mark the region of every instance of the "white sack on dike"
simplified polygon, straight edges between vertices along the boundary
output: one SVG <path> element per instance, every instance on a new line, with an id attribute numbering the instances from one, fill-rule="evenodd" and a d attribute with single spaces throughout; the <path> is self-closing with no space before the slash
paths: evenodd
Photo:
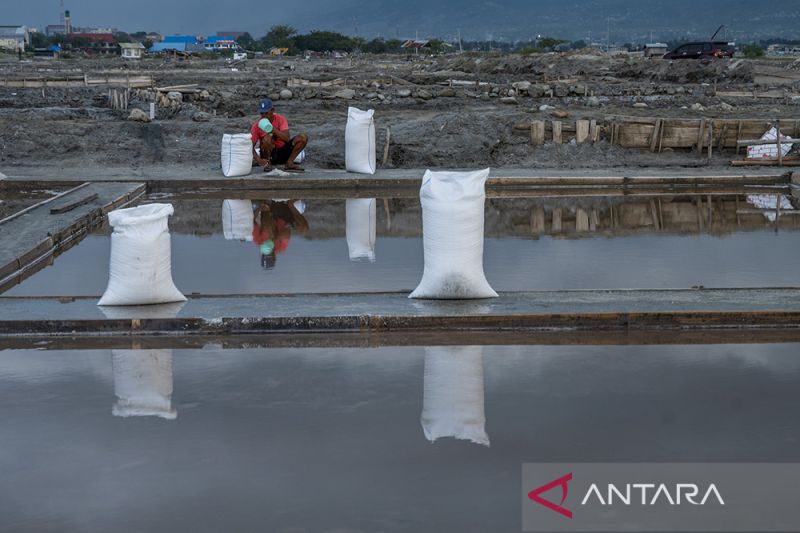
<path id="1" fill-rule="evenodd" d="M 435 299 L 466 299 L 498 297 L 486 279 L 483 266 L 485 183 L 490 172 L 488 168 L 480 171 L 468 172 L 434 172 L 427 170 L 423 178 L 420 194 L 423 218 L 424 269 L 422 280 L 409 297 Z"/>
<path id="2" fill-rule="evenodd" d="M 363 111 L 353 107 L 349 107 L 345 135 L 346 155 L 345 160 L 347 172 L 374 174 L 376 170 L 375 126 L 373 118 L 374 110 Z"/>
<path id="3" fill-rule="evenodd" d="M 229 177 L 235 177 L 248 175 L 252 169 L 253 161 L 252 148 L 253 150 L 252 138 L 249 133 L 244 133 L 240 134 L 224 134 L 221 143 L 221 166 L 224 176 Z"/>
<path id="4" fill-rule="evenodd" d="M 108 214 L 109 222 L 112 227 L 109 278 L 108 286 L 97 305 L 142 305 L 186 301 L 185 297 L 174 285 L 171 273 L 171 245 L 167 219 L 174 211 L 172 204 L 160 204 L 156 203 L 112 211 Z"/>

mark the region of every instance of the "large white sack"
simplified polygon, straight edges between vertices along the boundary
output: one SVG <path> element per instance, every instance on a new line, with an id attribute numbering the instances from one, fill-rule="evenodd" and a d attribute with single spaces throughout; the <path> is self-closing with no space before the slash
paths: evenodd
<path id="1" fill-rule="evenodd" d="M 365 259 L 375 262 L 376 222 L 376 199 L 346 199 L 346 236 L 349 252 L 350 261 Z"/>
<path id="2" fill-rule="evenodd" d="M 171 404 L 171 397 L 173 390 L 172 349 L 161 349 L 159 350 L 112 350 L 112 365 L 114 380 L 114 392 L 118 399 L 112 409 L 112 414 L 119 417 L 142 416 L 156 416 L 167 419 L 175 419 L 177 415 Z"/>
<path id="3" fill-rule="evenodd" d="M 224 199 L 221 212 L 224 238 L 227 240 L 252 241 L 253 223 L 254 214 L 251 200 Z"/>
<path id="4" fill-rule="evenodd" d="M 115 210 L 108 214 L 109 222 L 114 229 L 111 238 L 111 249 L 108 287 L 97 305 L 142 305 L 186 301 L 185 297 L 174 285 L 171 274 L 171 246 L 168 225 L 168 218 L 174 211 L 172 204 L 149 204 L 131 208 Z"/>
<path id="5" fill-rule="evenodd" d="M 434 172 L 427 170 L 423 178 L 420 194 L 423 216 L 424 269 L 422 280 L 409 298 L 451 299 L 489 298 L 498 296 L 485 278 L 483 266 L 485 183 L 489 174 L 489 168 L 480 171 L 468 172 Z"/>
<path id="6" fill-rule="evenodd" d="M 482 346 L 466 346 L 464 347 L 425 347 L 423 406 L 421 423 L 426 438 L 432 442 L 443 437 L 451 437 L 487 446 L 491 443 L 485 430 L 484 385 L 482 355 Z"/>
<path id="7" fill-rule="evenodd" d="M 224 134 L 222 138 L 221 147 L 221 165 L 224 176 L 229 177 L 245 176 L 249 174 L 252 168 L 253 163 L 252 146 L 252 138 L 250 134 L 245 133 L 243 134 Z"/>
<path id="8" fill-rule="evenodd" d="M 368 174 L 374 174 L 376 170 L 375 126 L 373 118 L 374 110 L 363 111 L 353 107 L 349 107 L 345 134 L 346 154 L 346 171 Z"/>

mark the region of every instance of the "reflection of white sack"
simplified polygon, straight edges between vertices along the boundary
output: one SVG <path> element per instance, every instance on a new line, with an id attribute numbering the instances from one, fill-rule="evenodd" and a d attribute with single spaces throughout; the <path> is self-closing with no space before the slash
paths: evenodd
<path id="1" fill-rule="evenodd" d="M 114 379 L 114 390 L 118 400 L 111 411 L 114 416 L 124 417 L 137 416 L 156 416 L 167 419 L 175 419 L 177 415 L 171 404 L 171 397 L 173 390 L 172 349 L 162 349 L 160 350 L 112 350 L 112 363 Z"/>
<path id="2" fill-rule="evenodd" d="M 98 305 L 139 305 L 185 301 L 186 299 L 174 285 L 171 274 L 171 246 L 168 225 L 168 218 L 174 211 L 172 204 L 149 204 L 133 208 L 119 209 L 109 213 L 108 218 L 112 227 L 109 283 Z"/>
<path id="3" fill-rule="evenodd" d="M 489 172 L 488 168 L 480 171 L 470 172 L 432 172 L 428 169 L 423 178 L 420 194 L 423 217 L 424 272 L 421 282 L 409 298 L 460 299 L 498 297 L 485 278 L 483 267 L 485 185 Z"/>
<path id="4" fill-rule="evenodd" d="M 137 306 L 101 306 L 100 308 L 103 314 L 107 319 L 112 320 L 149 319 L 165 319 L 176 318 L 178 314 L 185 304 L 185 302 L 174 302 L 170 303 L 145 305 Z"/>
<path id="5" fill-rule="evenodd" d="M 244 176 L 249 174 L 252 168 L 253 160 L 252 152 L 253 146 L 251 134 L 224 134 L 222 138 L 221 147 L 221 165 L 223 173 L 226 177 L 231 177 Z"/>
<path id="6" fill-rule="evenodd" d="M 482 346 L 468 346 L 466 347 L 425 347 L 425 358 L 423 406 L 421 422 L 426 438 L 432 442 L 439 438 L 450 437 L 489 446 L 489 438 L 485 430 L 484 390 L 482 354 Z"/>
<path id="7" fill-rule="evenodd" d="M 222 221 L 224 238 L 227 240 L 235 240 L 252 241 L 253 222 L 254 214 L 251 200 L 243 200 L 225 199 L 222 205 Z"/>
<path id="8" fill-rule="evenodd" d="M 772 144 L 768 145 L 749 146 L 747 149 L 747 158 L 777 158 L 777 144 Z M 773 127 L 762 135 L 761 140 L 770 140 L 777 141 L 777 129 Z M 781 143 L 781 147 L 782 157 L 785 157 L 791 149 L 793 143 Z M 790 140 L 797 141 L 785 135 L 781 135 L 781 140 Z"/>
<path id="9" fill-rule="evenodd" d="M 345 134 L 346 154 L 346 171 L 368 174 L 374 174 L 376 170 L 375 128 L 373 118 L 374 110 L 363 111 L 353 107 L 349 107 Z"/>
<path id="10" fill-rule="evenodd" d="M 376 199 L 347 199 L 346 204 L 346 236 L 350 260 L 369 259 L 367 260 L 375 262 L 376 220 Z"/>

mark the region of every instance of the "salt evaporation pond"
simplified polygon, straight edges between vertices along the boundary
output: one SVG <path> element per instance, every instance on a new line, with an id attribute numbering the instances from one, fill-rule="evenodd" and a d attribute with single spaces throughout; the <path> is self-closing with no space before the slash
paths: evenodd
<path id="1" fill-rule="evenodd" d="M 800 216 L 782 216 L 777 224 L 747 203 L 745 196 L 697 197 L 666 197 L 618 199 L 567 198 L 547 199 L 487 199 L 484 261 L 487 278 L 497 291 L 560 289 L 730 287 L 776 287 L 797 285 L 797 275 L 791 267 L 800 261 Z M 344 200 L 306 200 L 303 217 L 308 229 L 286 224 L 273 229 L 273 235 L 254 236 L 251 218 L 245 213 L 243 229 L 222 224 L 222 200 L 170 200 L 177 210 L 171 220 L 173 280 L 183 293 L 220 294 L 391 291 L 411 291 L 420 280 L 423 266 L 421 214 L 417 199 L 376 200 L 371 207 L 355 207 Z M 8 291 L 7 295 L 102 295 L 107 282 L 110 249 L 109 228 L 102 229 L 56 259 L 55 264 Z M 260 201 L 235 200 L 248 211 Z"/>
<path id="2" fill-rule="evenodd" d="M 253 531 L 518 531 L 520 518 L 520 467 L 525 462 L 793 462 L 799 460 L 800 344 L 634 346 L 521 346 L 225 349 L 211 344 L 202 349 L 102 350 L 0 350 L 0 417 L 3 434 L 0 458 L 0 530 L 20 532 Z"/>

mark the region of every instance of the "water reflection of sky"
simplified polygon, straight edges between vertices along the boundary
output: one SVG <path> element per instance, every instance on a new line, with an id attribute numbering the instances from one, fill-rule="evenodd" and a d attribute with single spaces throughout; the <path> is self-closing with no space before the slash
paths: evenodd
<path id="1" fill-rule="evenodd" d="M 637 346 L 522 346 L 434 349 L 424 348 L 208 349 L 159 351 L 143 355 L 134 351 L 0 351 L 0 420 L 4 431 L 0 451 L 0 531 L 248 531 L 266 528 L 272 531 L 507 531 L 519 529 L 519 475 L 521 462 L 578 461 L 799 461 L 800 428 L 795 416 L 800 399 L 800 367 L 797 344 L 769 345 Z M 476 401 L 481 394 L 490 447 L 444 436 L 431 443 L 425 436 L 423 414 L 436 417 L 434 423 L 480 413 Z M 111 412 L 121 399 L 167 394 L 178 416 L 173 421 L 151 416 L 118 417 Z M 463 375 L 433 372 L 448 365 L 430 360 L 445 353 L 473 361 Z M 447 388 L 464 379 L 472 380 L 470 397 L 447 395 Z M 152 354 L 152 365 L 138 373 L 118 364 L 120 356 L 132 355 L 141 371 Z"/>
<path id="2" fill-rule="evenodd" d="M 484 260 L 487 279 L 499 291 L 547 289 L 608 288 L 681 288 L 703 285 L 709 287 L 773 287 L 798 285 L 796 274 L 791 267 L 800 259 L 800 233 L 765 231 L 730 234 L 723 237 L 707 235 L 641 235 L 609 238 L 573 239 L 541 238 L 537 240 L 518 238 L 486 238 Z M 172 274 L 177 287 L 184 293 L 337 292 L 412 290 L 421 278 L 423 266 L 422 238 L 388 237 L 378 236 L 375 245 L 375 261 L 351 261 L 347 239 L 308 240 L 299 235 L 292 236 L 285 251 L 277 255 L 274 268 L 266 270 L 262 267 L 259 247 L 251 242 L 225 240 L 221 234 L 204 237 L 172 233 Z M 101 295 L 107 284 L 110 238 L 93 234 L 57 259 L 54 266 L 47 268 L 6 293 L 12 295 Z"/>

